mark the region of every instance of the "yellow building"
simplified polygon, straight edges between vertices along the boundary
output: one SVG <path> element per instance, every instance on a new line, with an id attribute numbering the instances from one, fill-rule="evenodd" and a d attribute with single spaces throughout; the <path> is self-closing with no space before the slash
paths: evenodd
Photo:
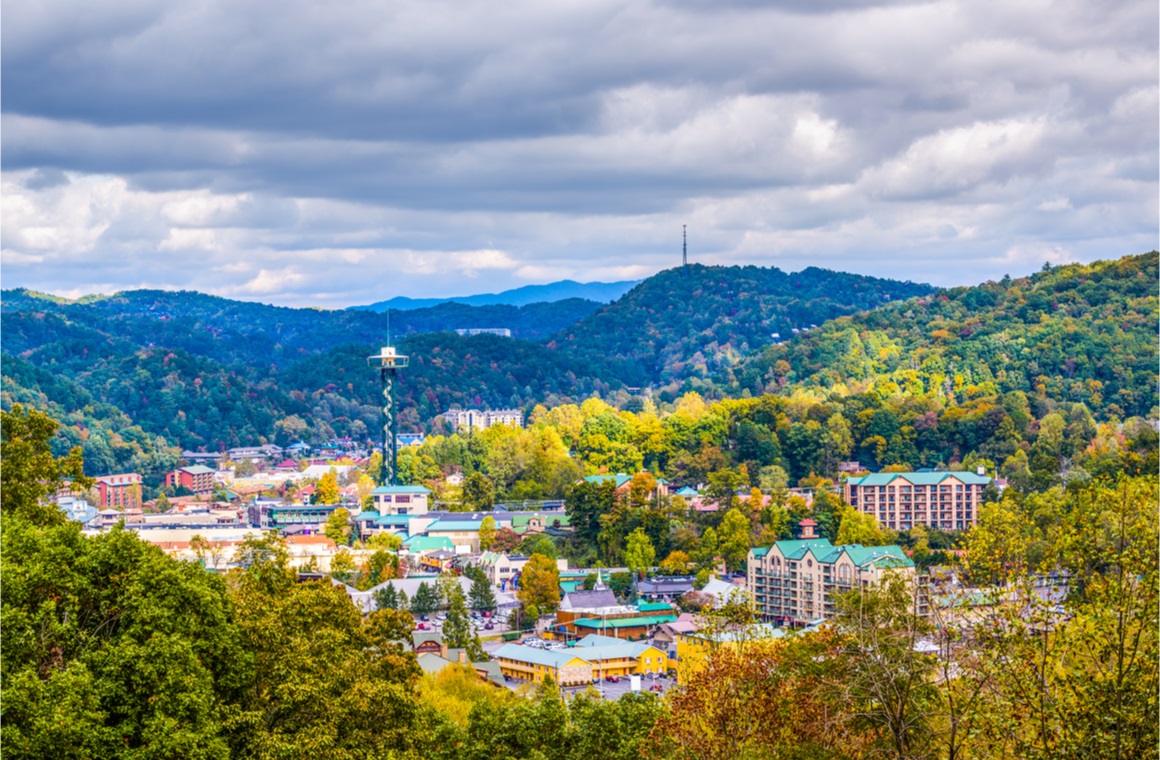
<path id="1" fill-rule="evenodd" d="M 493 657 L 497 660 L 503 675 L 539 683 L 549 674 L 560 686 L 589 684 L 611 676 L 621 677 L 635 674 L 664 673 L 669 667 L 669 660 L 663 651 L 649 644 L 618 641 L 609 637 L 593 635 L 579 641 L 577 646 L 564 649 L 548 650 L 516 644 L 506 644 L 494 653 Z"/>

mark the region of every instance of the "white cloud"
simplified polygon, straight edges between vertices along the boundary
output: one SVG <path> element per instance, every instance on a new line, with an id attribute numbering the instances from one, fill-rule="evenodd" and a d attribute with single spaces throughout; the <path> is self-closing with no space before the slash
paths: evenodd
<path id="1" fill-rule="evenodd" d="M 240 5 L 216 0 L 111 0 L 97 9 L 78 0 L 7 4 L 0 50 L 5 89 L 0 264 L 5 283 L 62 293 L 145 286 L 183 288 L 290 303 L 338 306 L 390 297 L 461 294 L 553 279 L 635 279 L 680 261 L 680 225 L 689 224 L 691 257 L 696 261 L 830 267 L 951 284 L 971 282 L 1064 256 L 1085 260 L 1156 248 L 1160 126 L 1155 3 L 1082 0 L 940 0 L 936 2 L 721 4 L 616 0 L 563 4 L 344 0 L 324 8 L 304 0 Z"/>

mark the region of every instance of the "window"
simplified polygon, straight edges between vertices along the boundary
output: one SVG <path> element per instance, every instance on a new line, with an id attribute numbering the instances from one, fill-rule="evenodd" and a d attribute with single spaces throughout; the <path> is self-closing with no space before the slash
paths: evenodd
<path id="1" fill-rule="evenodd" d="M 400 495 L 395 498 L 395 503 L 411 503 L 411 495 Z"/>

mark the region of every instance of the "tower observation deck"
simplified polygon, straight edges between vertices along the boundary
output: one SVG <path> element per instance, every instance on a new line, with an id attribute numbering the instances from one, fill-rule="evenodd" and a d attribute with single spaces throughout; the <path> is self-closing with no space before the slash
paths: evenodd
<path id="1" fill-rule="evenodd" d="M 397 485 L 397 422 L 394 399 L 394 385 L 398 370 L 408 366 L 409 357 L 397 353 L 393 346 L 382 347 L 379 354 L 368 356 L 368 365 L 379 369 L 382 386 L 382 452 L 383 464 L 380 472 L 379 485 Z"/>

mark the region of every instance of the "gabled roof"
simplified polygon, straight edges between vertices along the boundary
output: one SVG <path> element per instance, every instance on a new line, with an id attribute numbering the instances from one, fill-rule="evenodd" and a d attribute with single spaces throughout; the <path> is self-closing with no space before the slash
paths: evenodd
<path id="1" fill-rule="evenodd" d="M 491 655 L 496 659 L 506 659 L 546 666 L 556 668 L 574 659 L 579 659 L 575 649 L 559 650 L 545 650 L 513 643 L 509 643 L 502 646 Z"/>
<path id="2" fill-rule="evenodd" d="M 585 591 L 579 590 L 567 593 L 561 603 L 560 609 L 564 610 L 585 609 L 593 609 L 616 606 L 618 603 L 614 593 L 607 589 Z"/>
<path id="3" fill-rule="evenodd" d="M 412 646 L 417 648 L 421 644 L 434 641 L 442 646 L 443 641 L 442 634 L 436 631 L 421 631 L 417 630 L 412 632 Z"/>
<path id="4" fill-rule="evenodd" d="M 874 473 L 861 477 L 849 478 L 847 482 L 852 485 L 859 486 L 884 486 L 900 478 L 913 485 L 937 485 L 947 478 L 953 477 L 958 479 L 965 484 L 974 485 L 985 485 L 991 482 L 992 478 L 969 472 L 946 472 L 914 472 L 892 473 Z"/>
<path id="5" fill-rule="evenodd" d="M 699 495 L 699 492 L 690 487 L 686 486 L 678 490 L 675 495 L 686 497 L 694 497 Z"/>
<path id="6" fill-rule="evenodd" d="M 622 639 L 606 636 L 599 634 L 588 634 L 576 642 L 576 647 L 591 647 L 609 645 L 618 645 L 624 642 Z"/>
<path id="7" fill-rule="evenodd" d="M 649 602 L 641 600 L 636 603 L 637 609 L 642 612 L 671 612 L 673 609 L 673 605 L 663 602 Z"/>
<path id="8" fill-rule="evenodd" d="M 834 548 L 829 540 L 824 538 L 797 540 L 787 540 L 779 541 L 775 544 L 784 557 L 788 559 L 799 559 L 804 556 L 807 551 L 812 551 L 815 556 L 819 556 Z"/>

